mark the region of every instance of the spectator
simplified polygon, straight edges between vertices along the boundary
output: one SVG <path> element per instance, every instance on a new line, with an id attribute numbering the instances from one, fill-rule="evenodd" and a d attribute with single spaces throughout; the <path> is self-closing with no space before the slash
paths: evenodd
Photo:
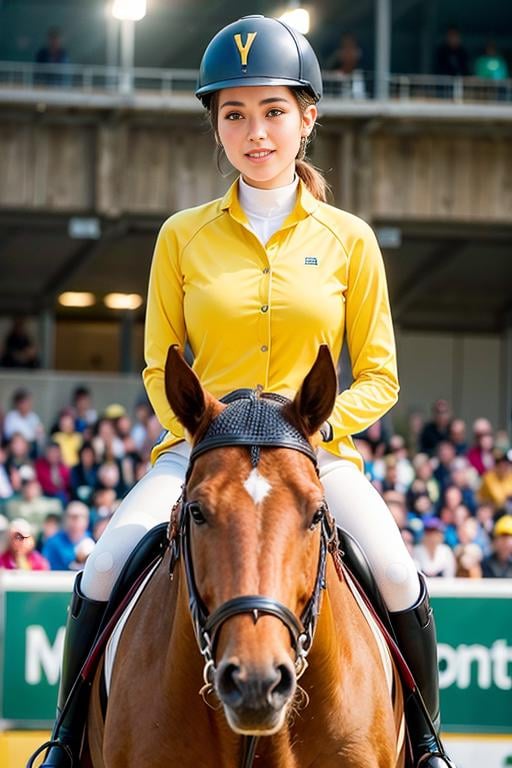
<path id="1" fill-rule="evenodd" d="M 35 543 L 31 526 L 26 520 L 20 519 L 15 519 L 9 524 L 8 531 L 8 542 L 6 551 L 0 557 L 0 568 L 41 571 L 42 570 L 49 570 L 49 563 L 40 553 L 35 550 Z"/>
<path id="2" fill-rule="evenodd" d="M 120 502 L 116 495 L 115 489 L 111 487 L 99 487 L 94 493 L 93 498 L 93 502 L 91 510 L 91 525 L 93 529 L 99 519 L 110 519 L 117 508 Z"/>
<path id="3" fill-rule="evenodd" d="M 512 578 L 512 515 L 504 515 L 495 524 L 493 535 L 493 553 L 484 559 L 482 565 L 482 570 L 484 578 Z"/>
<path id="4" fill-rule="evenodd" d="M 476 487 L 477 476 L 474 468 L 470 467 L 468 460 L 465 457 L 459 456 L 453 460 L 451 475 L 451 483 L 461 491 L 463 503 L 468 507 L 472 515 L 475 514 L 477 506 L 476 497 L 473 488 Z"/>
<path id="5" fill-rule="evenodd" d="M 35 368 L 39 367 L 39 362 L 36 348 L 25 327 L 25 318 L 19 317 L 13 320 L 12 327 L 5 339 L 2 354 L 0 361 L 0 366 L 8 368 Z"/>
<path id="6" fill-rule="evenodd" d="M 107 461 L 100 465 L 98 469 L 97 482 L 99 488 L 110 488 L 114 490 L 117 498 L 121 498 L 126 490 L 119 463 L 114 461 Z"/>
<path id="7" fill-rule="evenodd" d="M 426 489 L 431 500 L 432 504 L 437 504 L 440 498 L 440 489 L 439 484 L 433 473 L 434 471 L 433 460 L 427 455 L 423 453 L 419 453 L 414 458 L 412 463 L 415 470 L 417 479 L 422 480 L 425 484 Z"/>
<path id="8" fill-rule="evenodd" d="M 33 403 L 32 396 L 29 391 L 23 388 L 20 388 L 15 391 L 12 401 L 12 409 L 7 412 L 4 423 L 4 435 L 5 439 L 10 440 L 15 434 L 19 434 L 26 439 L 30 446 L 32 455 L 36 456 L 38 445 L 44 437 L 44 429 L 40 418 L 33 410 Z"/>
<path id="9" fill-rule="evenodd" d="M 45 495 L 52 497 L 59 498 L 64 505 L 69 501 L 70 495 L 70 470 L 62 461 L 61 449 L 57 443 L 49 442 L 46 447 L 44 452 L 44 456 L 36 460 L 35 466 L 36 474 Z"/>
<path id="10" fill-rule="evenodd" d="M 77 464 L 79 459 L 79 452 L 82 442 L 82 436 L 79 432 L 75 430 L 75 423 L 72 411 L 68 408 L 60 412 L 57 429 L 52 435 L 52 441 L 60 445 L 61 449 L 63 463 L 69 468 Z"/>
<path id="11" fill-rule="evenodd" d="M 43 496 L 41 486 L 37 479 L 33 478 L 22 481 L 21 492 L 21 497 L 15 497 L 6 502 L 5 509 L 7 515 L 10 519 L 21 518 L 27 521 L 37 529 L 41 526 L 45 517 L 50 513 L 54 513 L 58 515 L 62 514 L 62 501 L 58 498 L 50 498 Z"/>
<path id="12" fill-rule="evenodd" d="M 49 562 L 52 570 L 69 570 L 73 564 L 77 564 L 77 547 L 84 539 L 91 538 L 88 532 L 89 520 L 89 511 L 86 505 L 79 501 L 73 501 L 68 504 L 64 515 L 63 528 L 53 536 L 46 541 L 42 551 L 43 555 Z"/>
<path id="13" fill-rule="evenodd" d="M 136 404 L 134 422 L 131 431 L 131 436 L 134 442 L 136 450 L 141 454 L 148 441 L 148 423 L 152 413 L 152 411 L 148 403 L 144 402 Z"/>
<path id="14" fill-rule="evenodd" d="M 36 58 L 36 63 L 53 64 L 64 64 L 69 62 L 69 58 L 67 53 L 62 44 L 62 37 L 61 30 L 57 27 L 52 27 L 48 30 L 47 39 L 47 44 L 39 49 Z"/>
<path id="15" fill-rule="evenodd" d="M 348 79 L 349 95 L 355 98 L 365 98 L 366 94 L 366 90 L 363 72 L 361 68 L 362 51 L 355 37 L 350 34 L 344 34 L 341 38 L 338 48 L 330 58 L 327 64 L 328 68 L 337 72 L 343 77 L 341 90 L 344 95 L 347 91 L 343 86 L 343 80 Z"/>
<path id="16" fill-rule="evenodd" d="M 462 43 L 461 34 L 458 28 L 452 25 L 446 30 L 445 39 L 439 46 L 437 50 L 436 73 L 453 77 L 469 75 L 469 60 L 467 52 Z"/>
<path id="17" fill-rule="evenodd" d="M 454 419 L 451 423 L 449 429 L 449 441 L 453 444 L 457 456 L 463 456 L 467 453 L 468 447 L 466 439 L 466 425 L 463 419 Z"/>
<path id="18" fill-rule="evenodd" d="M 487 542 L 492 535 L 494 526 L 494 513 L 495 515 L 494 505 L 488 503 L 478 505 L 476 512 L 476 518 L 479 523 L 482 530 L 485 534 Z"/>
<path id="19" fill-rule="evenodd" d="M 79 461 L 71 470 L 71 475 L 70 480 L 72 497 L 88 504 L 90 503 L 94 489 L 97 484 L 97 478 L 98 466 L 95 455 L 94 449 L 91 443 L 87 442 L 82 445 L 79 451 Z"/>
<path id="20" fill-rule="evenodd" d="M 22 481 L 35 478 L 35 471 L 32 460 L 30 457 L 30 446 L 26 439 L 20 434 L 14 434 L 7 446 L 7 455 L 5 463 L 5 468 L 9 477 L 9 480 L 15 493 L 21 493 Z"/>
<path id="21" fill-rule="evenodd" d="M 475 62 L 475 76 L 492 80 L 502 80 L 508 78 L 508 68 L 506 60 L 498 53 L 494 41 L 489 41 L 486 45 L 484 54 L 478 57 Z"/>
<path id="22" fill-rule="evenodd" d="M 407 493 L 407 502 L 410 513 L 414 516 L 420 519 L 431 517 L 435 512 L 433 504 L 427 489 L 426 484 L 423 480 L 416 478 L 412 483 Z"/>
<path id="23" fill-rule="evenodd" d="M 484 418 L 478 418 L 473 425 L 473 437 L 474 441 L 472 446 L 469 450 L 467 456 L 469 462 L 476 470 L 481 477 L 486 471 L 491 470 L 494 465 L 493 451 L 494 443 L 494 437 L 492 427 L 490 421 Z"/>
<path id="24" fill-rule="evenodd" d="M 383 477 L 383 488 L 386 488 L 386 483 L 389 479 L 386 482 L 386 473 L 391 465 L 391 474 L 394 479 L 393 481 L 398 489 L 405 492 L 409 487 L 415 476 L 414 470 L 409 460 L 404 438 L 401 435 L 395 434 L 390 436 L 388 445 L 389 453 L 381 460 L 376 460 L 374 469 L 375 475 Z"/>
<path id="25" fill-rule="evenodd" d="M 62 37 L 60 29 L 56 27 L 53 27 L 48 30 L 47 39 L 47 44 L 39 49 L 36 56 L 36 63 L 41 64 L 49 64 L 54 65 L 52 68 L 45 68 L 45 72 L 38 75 L 36 82 L 46 85 L 67 85 L 69 78 L 66 74 L 55 71 L 55 66 L 56 65 L 65 65 L 69 63 L 69 59 L 68 54 L 62 44 Z"/>
<path id="26" fill-rule="evenodd" d="M 436 468 L 434 470 L 433 474 L 438 483 L 442 493 L 443 493 L 448 485 L 451 484 L 451 478 L 452 469 L 456 455 L 454 446 L 447 440 L 443 440 L 438 445 L 436 450 L 438 463 Z"/>
<path id="27" fill-rule="evenodd" d="M 424 520 L 424 534 L 422 542 L 414 547 L 414 552 L 415 560 L 419 569 L 429 577 L 453 577 L 455 574 L 455 559 L 452 550 L 443 541 L 445 528 L 442 522 L 436 517 L 432 517 Z"/>
<path id="28" fill-rule="evenodd" d="M 480 502 L 491 502 L 496 508 L 500 508 L 512 503 L 512 449 L 506 452 L 496 449 L 494 453 L 495 467 L 484 474 L 478 494 Z"/>
<path id="29" fill-rule="evenodd" d="M 87 429 L 92 429 L 97 419 L 97 413 L 92 404 L 92 400 L 90 390 L 84 386 L 79 386 L 74 390 L 72 400 L 72 406 L 75 419 L 75 430 L 80 433 L 84 433 Z"/>
<path id="30" fill-rule="evenodd" d="M 472 543 L 462 544 L 457 546 L 454 552 L 456 560 L 456 577 L 471 578 L 482 578 L 482 552 L 479 545 Z"/>
<path id="31" fill-rule="evenodd" d="M 420 436 L 420 451 L 430 456 L 433 456 L 439 443 L 449 439 L 449 430 L 452 416 L 450 406 L 446 400 L 439 399 L 432 405 L 432 420 L 425 425 Z"/>
<path id="32" fill-rule="evenodd" d="M 115 417 L 103 416 L 97 423 L 94 430 L 95 435 L 91 441 L 93 445 L 98 462 L 115 460 L 123 458 L 124 454 L 124 446 L 122 440 L 117 436 L 114 423 Z M 114 414 L 118 412 L 113 410 L 113 406 L 109 406 L 104 413 Z M 116 408 L 121 408 L 121 406 L 116 406 Z"/>
<path id="33" fill-rule="evenodd" d="M 36 549 L 41 552 L 47 540 L 56 534 L 61 528 L 62 518 L 62 514 L 60 514 L 49 512 L 43 521 L 42 525 L 36 540 Z"/>

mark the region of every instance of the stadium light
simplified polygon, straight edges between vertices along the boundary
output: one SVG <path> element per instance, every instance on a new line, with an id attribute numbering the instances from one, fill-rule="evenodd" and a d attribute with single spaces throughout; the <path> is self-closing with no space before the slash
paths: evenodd
<path id="1" fill-rule="evenodd" d="M 283 13 L 279 18 L 294 29 L 304 35 L 308 34 L 310 27 L 310 14 L 307 9 L 300 7 L 292 7 Z"/>
<path id="2" fill-rule="evenodd" d="M 146 0 L 114 0 L 112 8 L 112 15 L 119 20 L 139 21 L 146 16 Z"/>
<path id="3" fill-rule="evenodd" d="M 143 298 L 139 294 L 109 293 L 104 298 L 104 303 L 109 309 L 120 310 L 136 310 L 143 304 Z"/>
<path id="4" fill-rule="evenodd" d="M 76 292 L 68 291 L 60 294 L 58 298 L 58 301 L 62 306 L 80 308 L 92 306 L 96 303 L 96 300 L 94 294 L 89 292 Z"/>

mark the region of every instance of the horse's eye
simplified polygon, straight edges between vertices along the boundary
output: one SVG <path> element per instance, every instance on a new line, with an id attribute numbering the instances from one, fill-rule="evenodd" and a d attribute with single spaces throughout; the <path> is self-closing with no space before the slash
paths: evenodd
<path id="1" fill-rule="evenodd" d="M 197 525 L 201 525 L 207 523 L 202 510 L 201 506 L 199 502 L 194 502 L 189 502 L 188 506 L 188 510 L 193 520 Z"/>
<path id="2" fill-rule="evenodd" d="M 314 530 L 314 529 L 322 520 L 325 514 L 326 510 L 326 505 L 323 501 L 317 510 L 314 515 L 311 522 L 310 530 Z"/>

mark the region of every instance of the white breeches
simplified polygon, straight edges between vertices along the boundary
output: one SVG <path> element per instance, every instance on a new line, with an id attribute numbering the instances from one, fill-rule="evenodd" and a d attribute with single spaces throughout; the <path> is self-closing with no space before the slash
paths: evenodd
<path id="1" fill-rule="evenodd" d="M 321 480 L 323 484 L 327 503 L 338 524 L 352 534 L 364 551 L 373 571 L 384 600 L 390 612 L 404 610 L 412 606 L 419 597 L 420 587 L 416 568 L 407 550 L 391 513 L 378 493 L 361 472 L 350 462 L 336 457 L 320 449 L 318 455 Z M 161 456 L 149 471 L 128 494 L 119 507 L 86 563 L 81 586 L 87 598 L 103 601 L 107 600 L 114 584 L 129 554 L 147 531 L 159 523 L 169 520 L 172 506 L 179 497 L 187 468 L 190 446 L 183 441 Z"/>

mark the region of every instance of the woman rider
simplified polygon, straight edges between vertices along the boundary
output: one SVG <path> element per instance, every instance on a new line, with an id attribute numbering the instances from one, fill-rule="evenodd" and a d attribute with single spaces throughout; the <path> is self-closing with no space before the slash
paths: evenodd
<path id="1" fill-rule="evenodd" d="M 194 368 L 205 388 L 218 397 L 238 388 L 262 386 L 267 392 L 295 393 L 315 359 L 320 344 L 326 343 L 337 360 L 345 335 L 355 377 L 351 387 L 338 395 L 333 414 L 323 430 L 319 461 L 327 502 L 338 523 L 354 535 L 366 553 L 389 611 L 399 645 L 412 670 L 434 724 L 440 725 L 435 628 L 425 583 L 416 570 L 387 506 L 362 473 L 362 461 L 350 437 L 376 421 L 395 403 L 398 391 L 394 340 L 384 269 L 375 236 L 367 224 L 353 215 L 326 205 L 326 181 L 305 159 L 305 149 L 314 127 L 323 86 L 318 60 L 306 39 L 279 20 L 249 15 L 219 31 L 207 48 L 202 59 L 197 93 L 209 113 L 216 141 L 240 175 L 223 198 L 176 214 L 164 223 L 157 240 L 151 272 L 147 306 L 144 383 L 155 411 L 166 431 L 153 452 L 153 467 L 126 497 L 88 560 L 82 578 L 77 580 L 67 630 L 59 705 L 64 703 L 92 642 L 113 585 L 126 559 L 147 530 L 166 519 L 184 480 L 190 447 L 164 395 L 164 367 L 169 345 L 189 343 L 195 357 Z M 428 768 L 454 766 L 436 741 L 421 708 L 411 700 L 408 714 L 416 765 Z M 55 736 L 77 757 L 86 707 L 75 695 Z M 70 765 L 64 749 L 52 747 L 43 767 Z"/>

